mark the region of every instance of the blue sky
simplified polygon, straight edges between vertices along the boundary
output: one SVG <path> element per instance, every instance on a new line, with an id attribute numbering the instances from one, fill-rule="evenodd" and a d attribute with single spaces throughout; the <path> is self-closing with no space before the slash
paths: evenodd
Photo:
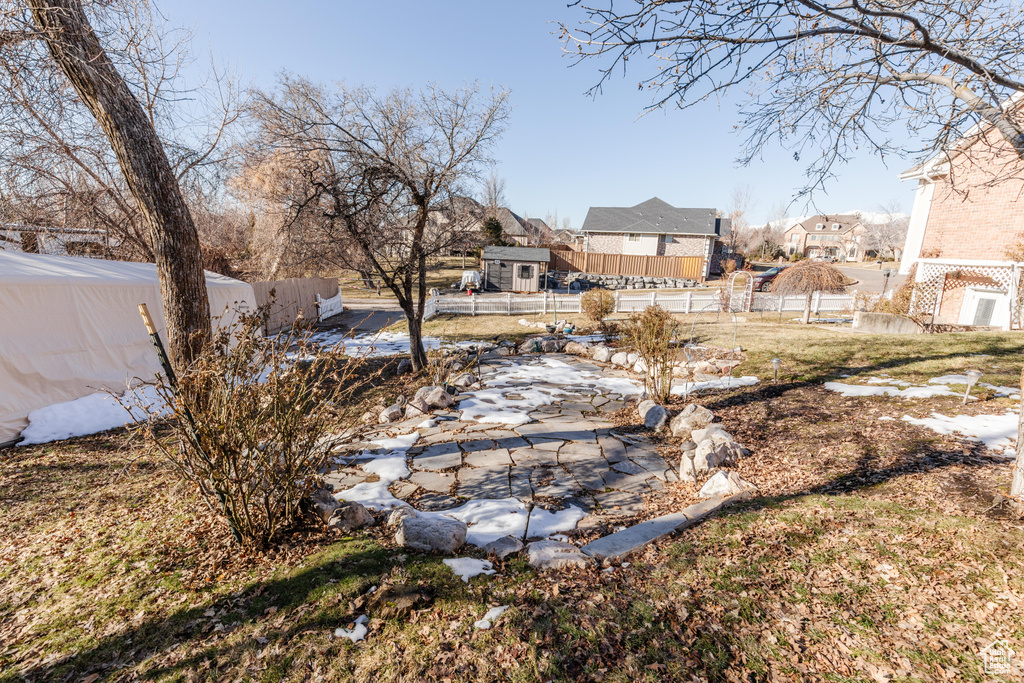
<path id="1" fill-rule="evenodd" d="M 637 90 L 638 75 L 618 78 L 595 100 L 584 93 L 598 79 L 596 63 L 571 67 L 556 37 L 558 20 L 574 23 L 583 14 L 563 1 L 527 0 L 503 4 L 492 0 L 427 2 L 379 1 L 156 0 L 159 9 L 172 24 L 190 27 L 195 33 L 195 49 L 233 67 L 249 85 L 270 86 L 282 69 L 325 82 L 374 85 L 380 89 L 421 85 L 432 80 L 447 88 L 473 81 L 511 89 L 513 109 L 507 132 L 495 151 L 498 173 L 506 178 L 509 207 L 522 215 L 542 217 L 554 211 L 580 228 L 589 206 L 630 206 L 657 195 L 673 205 L 727 209 L 734 186 L 749 185 L 757 202 L 750 216 L 753 222 L 765 221 L 776 204 L 789 202 L 804 182 L 804 165 L 782 148 L 770 149 L 763 160 L 743 168 L 735 164 L 743 140 L 735 131 L 736 103 L 704 103 L 685 112 L 671 109 L 640 116 L 650 96 Z M 840 169 L 840 180 L 829 184 L 827 195 L 817 194 L 812 209 L 834 212 L 855 209 L 876 210 L 880 204 L 896 199 L 909 214 L 914 187 L 895 178 L 913 163 L 894 158 L 888 167 L 876 157 L 866 154 Z M 789 207 L 791 215 L 813 212 L 802 201 Z"/>

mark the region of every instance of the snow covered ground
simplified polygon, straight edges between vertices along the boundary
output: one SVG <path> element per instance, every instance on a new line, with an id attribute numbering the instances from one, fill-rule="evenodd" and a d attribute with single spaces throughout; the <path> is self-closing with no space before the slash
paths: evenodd
<path id="1" fill-rule="evenodd" d="M 734 377 L 731 376 L 718 379 L 698 382 L 678 383 L 673 386 L 671 394 L 676 395 L 681 395 L 685 396 L 697 391 L 706 390 L 727 390 L 745 386 L 752 386 L 759 383 L 759 378 L 752 376 L 748 376 Z"/>
<path id="2" fill-rule="evenodd" d="M 928 428 L 940 434 L 949 434 L 958 433 L 969 439 L 983 443 L 992 453 L 1013 453 L 1018 429 L 1018 415 L 1012 411 L 999 415 L 958 415 L 950 417 L 934 412 L 927 418 L 914 418 L 906 414 L 901 418 L 908 423 Z"/>
<path id="3" fill-rule="evenodd" d="M 559 400 L 581 394 L 610 393 L 625 396 L 634 396 L 642 393 L 642 387 L 635 381 L 622 377 L 610 377 L 549 356 L 530 356 L 531 361 L 500 369 L 481 378 L 485 388 L 465 394 L 459 406 L 462 411 L 461 420 L 512 425 L 526 424 L 532 420 L 528 413 L 540 407 L 552 404 Z"/>
<path id="4" fill-rule="evenodd" d="M 845 397 L 883 396 L 893 396 L 903 398 L 928 398 L 939 396 L 963 397 L 963 389 L 953 390 L 949 385 L 967 385 L 967 376 L 960 374 L 950 374 L 928 379 L 928 385 L 919 386 L 904 380 L 899 380 L 889 377 L 870 377 L 865 380 L 865 384 L 853 384 L 837 382 L 825 382 L 825 389 L 839 393 Z M 999 386 L 979 381 L 976 386 L 992 389 L 997 397 L 1008 397 L 1015 400 L 1021 400 L 1020 391 L 1015 387 Z"/>
<path id="5" fill-rule="evenodd" d="M 19 445 L 23 446 L 48 442 L 92 434 L 115 428 L 145 417 L 144 411 L 136 406 L 140 404 L 158 406 L 161 413 L 166 414 L 166 407 L 152 386 L 143 386 L 129 391 L 120 398 L 126 406 L 132 406 L 130 413 L 112 394 L 100 392 L 70 401 L 52 405 L 33 411 L 28 415 L 29 425 L 22 432 L 23 441 Z"/>

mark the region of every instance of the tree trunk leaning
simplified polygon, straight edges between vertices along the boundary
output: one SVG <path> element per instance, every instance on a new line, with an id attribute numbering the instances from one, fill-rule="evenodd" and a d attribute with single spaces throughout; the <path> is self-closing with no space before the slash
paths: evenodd
<path id="1" fill-rule="evenodd" d="M 809 324 L 811 312 L 812 299 L 813 293 L 808 293 L 806 299 L 805 307 L 803 315 L 802 324 Z"/>
<path id="2" fill-rule="evenodd" d="M 111 145 L 127 183 L 149 227 L 153 253 L 158 272 L 171 361 L 176 371 L 183 371 L 205 345 L 211 335 L 209 305 L 197 231 L 161 142 L 151 122 L 102 47 L 79 0 L 27 0 L 28 6 L 52 57 L 103 130 Z"/>

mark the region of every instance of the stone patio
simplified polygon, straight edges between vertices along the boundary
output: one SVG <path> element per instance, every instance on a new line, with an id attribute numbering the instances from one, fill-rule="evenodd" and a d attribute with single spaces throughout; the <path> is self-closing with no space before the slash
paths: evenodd
<path id="1" fill-rule="evenodd" d="M 601 380 L 568 384 L 555 381 L 507 379 L 509 372 L 528 365 L 543 366 L 543 358 L 554 358 L 591 377 L 629 379 L 627 371 L 562 354 L 529 355 L 505 357 L 494 354 L 481 357 L 479 376 L 486 389 L 499 388 L 509 401 L 522 401 L 522 392 L 539 388 L 561 393 L 551 405 L 538 406 L 526 413 L 531 421 L 520 425 L 462 421 L 458 404 L 448 411 L 435 411 L 436 426 L 420 429 L 423 418 L 377 426 L 361 436 L 366 442 L 419 431 L 420 439 L 408 452 L 409 477 L 393 483 L 389 489 L 399 499 L 411 501 L 420 509 L 443 510 L 476 499 L 515 498 L 553 511 L 573 504 L 591 514 L 631 515 L 643 510 L 643 495 L 661 489 L 665 481 L 677 481 L 676 464 L 665 461 L 642 436 L 619 436 L 606 416 L 624 407 L 627 396 L 600 388 Z M 338 491 L 375 478 L 359 469 L 359 461 L 344 457 L 326 479 Z M 539 366 L 534 374 L 544 375 L 544 368 Z M 458 398 L 474 396 L 472 391 Z"/>

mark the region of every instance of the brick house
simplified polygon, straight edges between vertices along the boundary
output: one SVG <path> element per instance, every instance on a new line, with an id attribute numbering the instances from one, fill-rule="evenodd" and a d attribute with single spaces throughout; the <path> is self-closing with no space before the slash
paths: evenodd
<path id="1" fill-rule="evenodd" d="M 854 215 L 816 215 L 794 224 L 784 232 L 784 242 L 787 256 L 798 253 L 806 257 L 830 256 L 840 261 L 863 261 L 865 257 L 874 253 L 866 248 L 867 228 L 861 224 L 858 217 Z"/>
<path id="2" fill-rule="evenodd" d="M 704 278 L 710 274 L 713 257 L 716 253 L 716 242 L 728 224 L 728 219 L 717 218 L 717 210 L 709 208 L 676 208 L 656 197 L 632 207 L 590 207 L 581 229 L 583 250 L 592 253 L 701 257 L 704 261 Z"/>
<path id="3" fill-rule="evenodd" d="M 941 153 L 899 175 L 901 180 L 918 181 L 900 271 L 906 275 L 916 265 L 916 288 L 912 311 L 939 324 L 1020 329 L 1020 277 L 1024 264 L 1017 262 L 1024 234 L 1024 164 L 996 129 L 975 127 L 950 151 Z"/>

